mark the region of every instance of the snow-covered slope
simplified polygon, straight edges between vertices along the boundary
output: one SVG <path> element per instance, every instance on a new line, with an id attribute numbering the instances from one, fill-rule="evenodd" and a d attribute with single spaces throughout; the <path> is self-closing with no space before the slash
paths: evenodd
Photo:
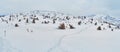
<path id="1" fill-rule="evenodd" d="M 34 11 L 28 12 L 15 14 L 7 15 L 4 17 L 0 17 L 0 52 L 119 52 L 120 44 L 119 46 L 120 42 L 119 43 L 120 38 L 119 31 L 120 31 L 119 26 L 119 19 L 114 18 L 107 15 L 100 15 L 82 16 L 74 16 L 58 12 L 52 11 L 42 11 L 36 10 Z M 61 23 L 65 25 L 64 29 L 59 29 Z"/>

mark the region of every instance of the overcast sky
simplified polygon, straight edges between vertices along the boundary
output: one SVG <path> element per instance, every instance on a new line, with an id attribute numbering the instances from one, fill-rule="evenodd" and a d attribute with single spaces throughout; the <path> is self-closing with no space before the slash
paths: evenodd
<path id="1" fill-rule="evenodd" d="M 120 17 L 119 12 L 120 14 L 120 5 L 119 7 L 120 3 L 120 0 L 0 0 L 0 14 L 5 14 L 9 13 L 22 12 L 26 11 L 39 10 L 46 10 L 55 11 L 59 11 L 68 13 L 72 14 L 81 15 L 96 14 L 108 14 L 112 16 L 119 17 Z"/>

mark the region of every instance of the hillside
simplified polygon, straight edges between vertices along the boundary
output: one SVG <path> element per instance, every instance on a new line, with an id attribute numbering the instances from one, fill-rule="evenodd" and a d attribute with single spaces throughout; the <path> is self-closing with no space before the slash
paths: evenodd
<path id="1" fill-rule="evenodd" d="M 120 40 L 119 36 L 120 38 L 119 32 L 120 34 L 120 28 L 119 24 L 120 20 L 116 18 L 114 18 L 108 15 L 99 15 L 99 14 L 88 16 L 74 16 L 58 12 L 54 11 L 42 11 L 36 10 L 34 11 L 22 13 L 12 14 L 0 17 L 0 52 L 119 52 L 120 44 L 119 40 Z"/>

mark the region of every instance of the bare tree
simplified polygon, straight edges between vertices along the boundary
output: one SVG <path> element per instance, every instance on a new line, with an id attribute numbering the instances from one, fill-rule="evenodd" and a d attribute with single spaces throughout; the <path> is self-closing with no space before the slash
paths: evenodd
<path id="1" fill-rule="evenodd" d="M 61 25 L 60 23 L 59 29 L 65 29 L 65 24 L 63 22 Z"/>

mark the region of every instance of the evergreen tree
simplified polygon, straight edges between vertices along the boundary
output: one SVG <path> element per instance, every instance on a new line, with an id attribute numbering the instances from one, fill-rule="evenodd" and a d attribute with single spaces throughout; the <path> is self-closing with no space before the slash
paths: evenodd
<path id="1" fill-rule="evenodd" d="M 20 25 L 16 24 L 15 23 L 15 27 L 18 27 Z"/>
<path id="2" fill-rule="evenodd" d="M 35 23 L 35 19 L 33 19 L 32 23 Z"/>
<path id="3" fill-rule="evenodd" d="M 28 19 L 27 17 L 26 23 L 28 23 Z"/>
<path id="4" fill-rule="evenodd" d="M 100 25 L 97 29 L 98 30 L 102 30 Z"/>

